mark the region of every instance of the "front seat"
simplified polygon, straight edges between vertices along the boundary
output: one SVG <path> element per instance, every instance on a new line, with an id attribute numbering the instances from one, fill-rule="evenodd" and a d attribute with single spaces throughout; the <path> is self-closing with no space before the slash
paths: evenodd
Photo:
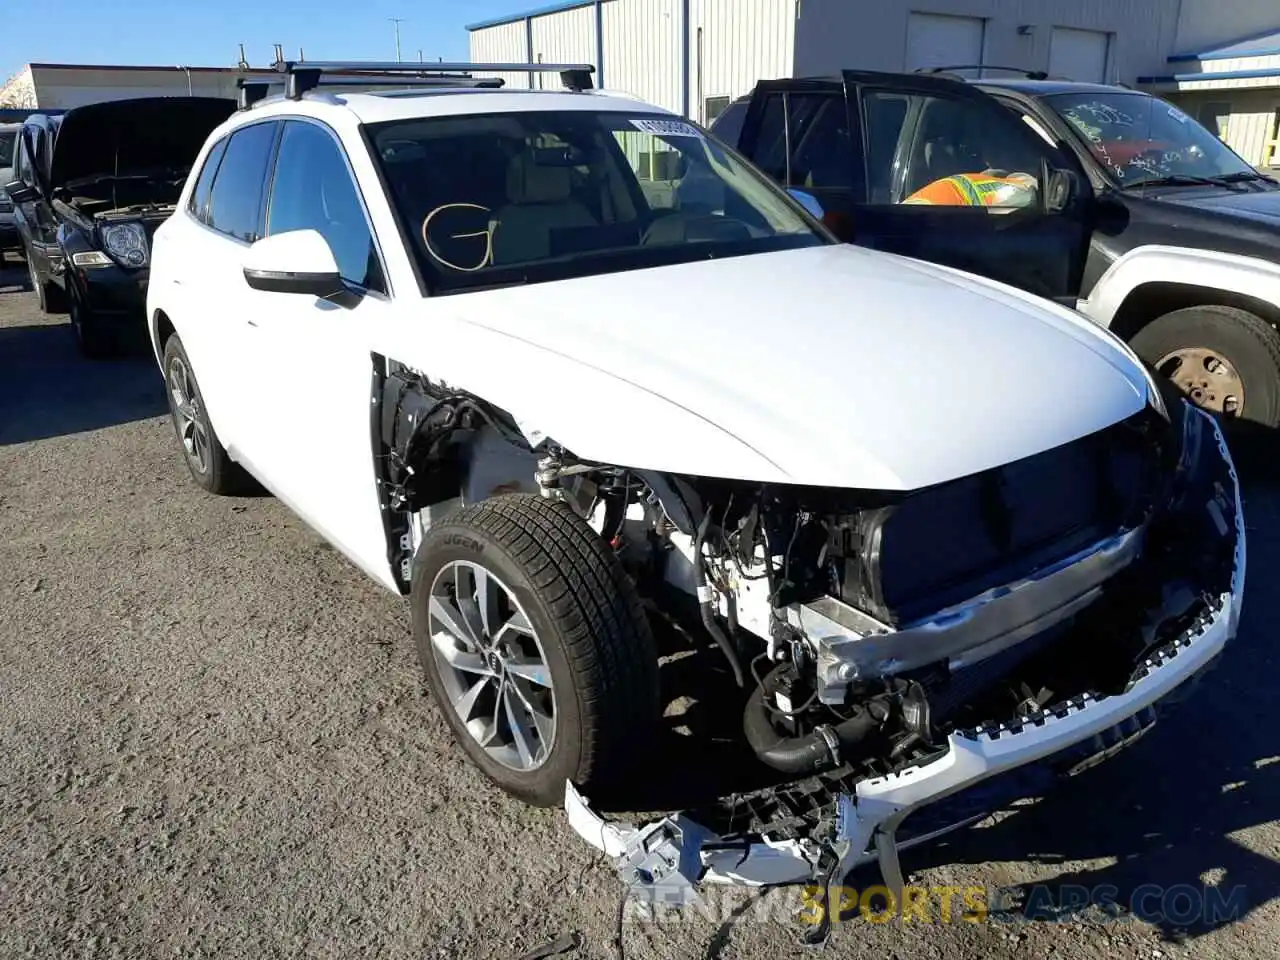
<path id="1" fill-rule="evenodd" d="M 599 226 L 598 222 L 584 205 L 573 198 L 572 171 L 567 166 L 537 164 L 532 153 L 525 152 L 512 159 L 507 171 L 507 205 L 497 211 L 492 224 L 492 262 L 496 266 L 537 261 L 552 256 L 551 240 L 552 230 Z"/>

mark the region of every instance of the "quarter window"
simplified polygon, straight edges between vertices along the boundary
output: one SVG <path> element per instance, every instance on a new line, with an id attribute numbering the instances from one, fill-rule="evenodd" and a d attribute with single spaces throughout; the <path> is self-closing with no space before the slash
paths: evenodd
<path id="1" fill-rule="evenodd" d="M 318 231 L 330 245 L 343 280 L 366 289 L 384 290 L 384 285 L 373 237 L 367 222 L 363 205 L 340 147 L 327 131 L 312 123 L 291 120 L 285 124 L 274 179 L 268 215 L 267 235 L 306 229 Z"/>
<path id="2" fill-rule="evenodd" d="M 231 135 L 215 177 L 207 222 L 212 228 L 246 242 L 253 242 L 261 236 L 263 196 L 278 123 L 266 122 L 243 127 Z"/>
<path id="3" fill-rule="evenodd" d="M 209 153 L 193 191 L 188 210 L 202 223 L 209 223 L 209 208 L 214 178 L 218 170 L 220 162 L 227 148 L 228 140 L 224 138 L 215 145 Z"/>

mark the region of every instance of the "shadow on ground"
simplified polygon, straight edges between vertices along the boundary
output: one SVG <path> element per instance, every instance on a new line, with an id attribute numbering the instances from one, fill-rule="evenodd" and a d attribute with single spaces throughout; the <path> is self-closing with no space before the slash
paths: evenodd
<path id="1" fill-rule="evenodd" d="M 30 313 L 34 323 L 0 327 L 0 445 L 19 443 L 93 430 L 162 415 L 167 409 L 160 372 L 150 355 L 110 361 L 88 361 L 79 355 L 70 326 L 56 317 L 39 317 L 35 297 L 26 291 L 21 266 L 10 263 L 0 273 L 0 308 L 12 298 L 23 298 L 23 314 Z"/>

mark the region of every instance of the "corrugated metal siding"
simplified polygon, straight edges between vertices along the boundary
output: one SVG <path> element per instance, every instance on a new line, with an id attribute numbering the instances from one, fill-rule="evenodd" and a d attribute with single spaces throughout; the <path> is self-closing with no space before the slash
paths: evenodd
<path id="1" fill-rule="evenodd" d="M 1229 89 L 1188 95 L 1184 93 L 1168 95 L 1167 99 L 1175 103 L 1190 115 L 1198 119 L 1202 108 L 1209 103 L 1228 103 L 1232 106 L 1227 122 L 1225 142 L 1251 164 L 1258 165 L 1264 163 L 1264 143 L 1276 133 L 1277 117 L 1280 112 L 1280 90 L 1260 91 L 1241 91 Z"/>
<path id="2" fill-rule="evenodd" d="M 717 97 L 736 97 L 749 92 L 759 80 L 791 76 L 794 66 L 797 0 L 690 0 L 690 111 L 693 119 L 704 123 L 706 99 Z M 614 0 L 618 2 L 645 2 L 641 0 Z"/>
<path id="3" fill-rule="evenodd" d="M 496 63 L 527 63 L 529 56 L 525 21 L 518 21 L 474 31 L 470 35 L 470 45 L 471 61 L 477 63 L 487 62 Z M 529 73 L 522 72 L 493 74 L 505 80 L 508 88 L 529 89 Z"/>
<path id="4" fill-rule="evenodd" d="M 1193 62 L 1175 64 L 1175 73 L 1203 73 L 1207 75 L 1240 71 L 1248 71 L 1280 68 L 1280 55 L 1244 57 L 1218 60 L 1209 60 L 1201 63 Z M 1273 83 L 1277 82 L 1275 78 L 1271 78 Z M 1280 19 L 1280 11 L 1276 14 Z"/>
<path id="5" fill-rule="evenodd" d="M 603 6 L 605 60 L 604 86 L 609 89 L 628 93 L 677 113 L 683 112 L 681 60 L 681 0 L 611 0 Z"/>
<path id="6" fill-rule="evenodd" d="M 555 63 L 596 63 L 595 14 L 594 8 L 576 8 L 534 18 L 532 22 L 533 54 L 534 62 Z M 535 76 L 534 84 L 537 89 L 562 89 L 559 76 L 542 74 Z"/>
<path id="7" fill-rule="evenodd" d="M 1173 49 L 1178 27 L 1178 4 L 1169 0 L 913 0 L 909 3 L 854 3 L 849 0 L 804 0 L 796 30 L 796 74 L 828 73 L 843 68 L 900 71 L 905 67 L 908 13 L 915 12 L 987 18 L 984 62 L 1028 69 L 1047 69 L 1053 27 L 1063 27 L 1112 33 L 1110 78 L 1132 82 L 1140 75 L 1155 75 L 1168 72 L 1165 59 Z M 1031 35 L 1020 35 L 1017 29 L 1025 24 L 1033 28 Z"/>

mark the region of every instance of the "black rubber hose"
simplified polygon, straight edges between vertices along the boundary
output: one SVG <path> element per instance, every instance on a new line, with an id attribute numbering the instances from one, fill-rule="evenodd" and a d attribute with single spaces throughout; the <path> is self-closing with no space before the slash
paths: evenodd
<path id="1" fill-rule="evenodd" d="M 770 721 L 765 697 L 772 697 L 772 682 L 777 671 L 767 677 L 757 692 L 750 697 L 744 712 L 744 734 L 759 759 L 772 768 L 792 775 L 808 775 L 836 767 L 847 759 L 846 752 L 853 753 L 873 734 L 880 730 L 888 716 L 887 706 L 877 702 L 866 708 L 857 708 L 853 717 L 828 727 L 840 745 L 841 757 L 838 761 L 822 733 L 817 731 L 798 737 L 784 737 L 777 732 Z"/>
<path id="2" fill-rule="evenodd" d="M 694 559 L 698 589 L 699 608 L 702 622 L 709 635 L 713 638 L 724 654 L 733 672 L 738 688 L 745 688 L 745 676 L 739 657 L 730 640 L 719 627 L 715 620 L 711 589 L 702 550 L 711 518 L 709 509 L 701 520 L 694 543 Z"/>

